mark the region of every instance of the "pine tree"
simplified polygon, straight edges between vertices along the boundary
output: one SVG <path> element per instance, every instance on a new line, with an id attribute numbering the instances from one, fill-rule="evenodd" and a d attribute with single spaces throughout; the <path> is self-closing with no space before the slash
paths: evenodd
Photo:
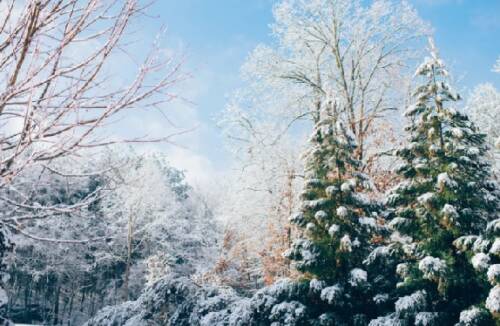
<path id="1" fill-rule="evenodd" d="M 415 103 L 408 108 L 405 114 L 412 121 L 406 129 L 410 134 L 407 145 L 396 152 L 404 163 L 397 169 L 403 180 L 388 197 L 388 205 L 394 208 L 394 217 L 388 225 L 394 230 L 395 245 L 400 248 L 402 263 L 398 265 L 396 273 L 403 279 L 397 286 L 396 292 L 400 297 L 395 303 L 395 313 L 391 318 L 421 325 L 434 325 L 438 323 L 452 325 L 460 321 L 459 325 L 488 325 L 492 323 L 491 318 L 481 305 L 486 297 L 489 287 L 483 273 L 490 263 L 483 253 L 473 256 L 460 249 L 465 241 L 473 241 L 480 252 L 487 251 L 491 243 L 473 235 L 481 234 L 498 213 L 499 203 L 494 184 L 488 181 L 490 176 L 490 167 L 485 157 L 486 152 L 485 137 L 464 114 L 457 111 L 451 106 L 461 98 L 447 83 L 447 71 L 431 41 L 431 56 L 416 70 L 416 76 L 422 79 L 423 83 L 417 87 L 413 95 Z"/>
<path id="2" fill-rule="evenodd" d="M 358 171 L 361 163 L 354 158 L 357 147 L 353 138 L 336 118 L 335 105 L 330 105 L 321 114 L 321 119 L 315 126 L 310 142 L 309 148 L 305 155 L 305 186 L 301 196 L 302 202 L 301 211 L 291 217 L 291 222 L 296 225 L 301 234 L 293 243 L 286 256 L 292 260 L 293 264 L 303 275 L 304 280 L 309 281 L 310 289 L 319 293 L 320 299 L 315 305 L 319 311 L 330 312 L 320 318 L 322 320 L 330 316 L 335 324 L 346 323 L 350 325 L 366 323 L 370 315 L 374 314 L 371 296 L 371 289 L 369 277 L 363 262 L 370 253 L 375 236 L 381 227 L 376 218 L 376 207 L 361 191 L 369 185 L 368 178 Z"/>

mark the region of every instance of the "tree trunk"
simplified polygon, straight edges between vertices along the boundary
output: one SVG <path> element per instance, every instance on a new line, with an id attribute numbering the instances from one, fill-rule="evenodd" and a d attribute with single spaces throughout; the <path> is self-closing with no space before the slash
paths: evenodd
<path id="1" fill-rule="evenodd" d="M 60 324 L 59 323 L 59 300 L 61 287 L 59 286 L 57 286 L 56 295 L 55 293 L 54 310 L 54 320 L 53 324 L 56 325 Z"/>
<path id="2" fill-rule="evenodd" d="M 71 318 L 73 309 L 73 304 L 75 295 L 75 291 L 72 291 L 72 292 L 69 303 L 68 314 L 68 326 L 69 326 L 71 322 Z"/>
<path id="3" fill-rule="evenodd" d="M 127 245 L 127 252 L 126 265 L 124 281 L 123 292 L 123 297 L 125 301 L 128 301 L 129 297 L 129 289 L 128 291 L 129 283 L 130 272 L 131 258 L 132 250 L 133 230 L 132 219 L 130 216 L 128 223 Z"/>

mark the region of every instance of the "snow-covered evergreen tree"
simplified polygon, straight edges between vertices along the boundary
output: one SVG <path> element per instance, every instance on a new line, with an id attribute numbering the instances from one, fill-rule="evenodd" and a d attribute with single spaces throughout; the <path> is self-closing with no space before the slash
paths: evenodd
<path id="1" fill-rule="evenodd" d="M 421 325 L 454 324 L 460 321 L 459 325 L 475 325 L 492 324 L 491 317 L 482 307 L 488 292 L 488 285 L 481 273 L 488 269 L 489 259 L 483 252 L 489 249 L 490 243 L 470 236 L 480 234 L 485 230 L 488 223 L 498 215 L 499 203 L 494 184 L 488 181 L 490 176 L 490 167 L 485 157 L 487 149 L 484 136 L 466 116 L 453 108 L 453 103 L 461 98 L 447 83 L 448 74 L 431 41 L 431 55 L 417 70 L 415 75 L 423 81 L 414 92 L 414 102 L 405 113 L 411 121 L 406 130 L 410 133 L 407 145 L 397 151 L 397 155 L 405 162 L 397 169 L 403 180 L 388 197 L 388 204 L 394 208 L 394 216 L 389 225 L 394 231 L 395 245 L 400 249 L 402 261 L 396 272 L 402 278 L 395 292 L 400 296 L 395 303 L 395 313 L 390 318 Z M 469 241 L 481 252 L 473 256 L 455 248 Z M 378 325 L 379 319 L 372 324 Z"/>
<path id="2" fill-rule="evenodd" d="M 362 263 L 370 253 L 374 236 L 381 227 L 377 224 L 376 213 L 370 213 L 377 209 L 361 191 L 369 185 L 367 177 L 358 172 L 361 163 L 353 158 L 357 149 L 355 141 L 344 126 L 336 120 L 336 107 L 330 100 L 328 107 L 322 110 L 320 121 L 315 125 L 308 150 L 305 155 L 305 184 L 302 196 L 302 206 L 300 212 L 292 216 L 291 221 L 299 228 L 301 235 L 293 243 L 286 255 L 309 282 L 310 290 L 320 293 L 320 300 L 315 306 L 335 316 L 336 323 L 356 324 L 368 318 L 372 311 L 369 276 Z"/>

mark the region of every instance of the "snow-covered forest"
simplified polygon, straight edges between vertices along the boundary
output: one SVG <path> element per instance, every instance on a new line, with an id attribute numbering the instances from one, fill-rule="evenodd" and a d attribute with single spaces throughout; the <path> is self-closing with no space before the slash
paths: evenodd
<path id="1" fill-rule="evenodd" d="M 190 168 L 174 163 L 167 148 L 187 146 L 183 137 L 197 128 L 174 128 L 173 106 L 191 99 L 182 84 L 198 77 L 187 69 L 188 55 L 165 49 L 161 44 L 169 29 L 159 28 L 149 40 L 136 36 L 144 21 L 154 19 L 149 0 L 0 0 L 0 324 L 115 326 L 156 325 L 235 325 L 475 326 L 500 325 L 500 91 L 489 79 L 468 89 L 461 86 L 463 71 L 456 71 L 441 56 L 433 25 L 422 18 L 409 0 L 273 0 L 271 39 L 254 47 L 241 67 L 241 84 L 228 95 L 213 121 L 228 153 L 227 165 L 210 183 L 197 184 L 187 177 Z M 131 132 L 151 111 L 162 116 L 161 134 Z M 500 75 L 500 47 L 497 60 L 488 63 L 489 71 Z"/>

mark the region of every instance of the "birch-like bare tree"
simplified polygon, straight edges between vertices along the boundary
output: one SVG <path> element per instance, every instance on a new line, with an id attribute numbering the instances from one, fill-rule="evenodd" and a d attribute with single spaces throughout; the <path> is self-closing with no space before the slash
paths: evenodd
<path id="1" fill-rule="evenodd" d="M 31 201 L 29 194 L 16 187 L 16 180 L 27 170 L 38 169 L 39 173 L 65 174 L 52 167 L 53 162 L 62 158 L 76 160 L 83 155 L 90 155 L 95 148 L 119 142 L 169 141 L 169 135 L 156 139 L 144 137 L 132 138 L 111 138 L 103 132 L 110 123 L 137 109 L 164 109 L 164 104 L 174 98 L 171 88 L 185 76 L 180 71 L 180 60 L 166 56 L 154 40 L 149 51 L 138 63 L 136 71 L 131 64 L 125 70 L 119 62 L 125 57 L 141 57 L 128 54 L 130 24 L 144 13 L 148 5 L 136 0 L 2 0 L 0 4 L 0 201 L 3 207 L 1 219 L 2 227 L 22 233 L 22 220 L 63 213 L 87 205 L 93 198 L 87 198 L 71 206 L 58 205 L 46 206 Z"/>

